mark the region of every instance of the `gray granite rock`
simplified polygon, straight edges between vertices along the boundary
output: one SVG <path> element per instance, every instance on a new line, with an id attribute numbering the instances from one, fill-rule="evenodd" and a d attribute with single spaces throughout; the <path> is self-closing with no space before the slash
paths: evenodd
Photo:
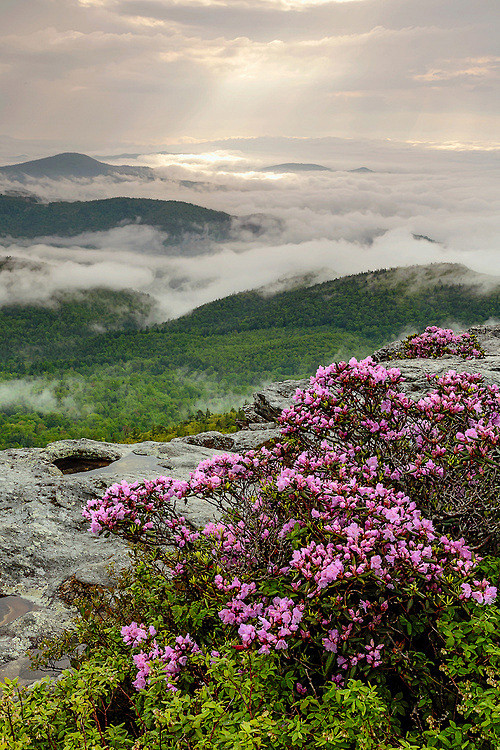
<path id="1" fill-rule="evenodd" d="M 0 695 L 2 690 L 2 682 L 7 679 L 12 680 L 16 679 L 20 687 L 25 687 L 43 679 L 49 678 L 55 681 L 62 671 L 70 667 L 70 663 L 68 659 L 64 658 L 54 663 L 52 667 L 41 669 L 34 669 L 28 656 L 21 656 L 15 659 L 11 659 L 0 667 Z M 30 647 L 28 646 L 22 649 L 24 653 Z"/>
<path id="2" fill-rule="evenodd" d="M 233 451 L 239 453 L 251 450 L 255 450 L 263 446 L 268 446 L 270 441 L 278 439 L 280 435 L 280 429 L 275 425 L 274 427 L 260 430 L 246 429 L 240 431 L 232 435 L 233 439 Z"/>
<path id="3" fill-rule="evenodd" d="M 43 636 L 58 632 L 74 615 L 73 609 L 62 602 L 60 596 L 68 582 L 78 582 L 85 586 L 109 586 L 108 565 L 120 568 L 129 564 L 126 544 L 113 537 L 107 539 L 94 537 L 88 530 L 88 523 L 81 515 L 82 506 L 88 499 L 99 497 L 108 486 L 123 479 L 129 481 L 150 479 L 160 475 L 170 475 L 180 479 L 187 478 L 201 461 L 219 453 L 214 450 L 181 442 L 163 443 L 150 442 L 131 445 L 109 444 L 88 440 L 66 440 L 52 444 L 43 449 L 21 449 L 0 451 L 0 589 L 3 594 L 17 594 L 38 607 L 38 611 L 19 616 L 13 623 L 0 627 L 0 675 L 12 675 L 14 668 L 11 664 L 2 672 L 4 662 L 20 658 L 19 667 L 26 671 L 26 665 L 21 656 Z M 183 514 L 199 526 L 213 517 L 213 506 L 199 500 L 193 500 L 183 510 Z M 76 470 L 86 462 L 109 463 L 83 472 L 63 474 L 56 464 L 63 465 L 60 460 L 67 460 Z"/>
<path id="4" fill-rule="evenodd" d="M 206 447 L 224 451 L 232 451 L 234 444 L 234 440 L 231 435 L 221 433 L 217 431 L 208 431 L 193 435 L 175 439 L 173 440 L 181 441 L 186 444 Z"/>
<path id="5" fill-rule="evenodd" d="M 419 398 L 429 390 L 429 385 L 426 373 L 439 376 L 450 370 L 454 370 L 458 372 L 469 372 L 482 374 L 486 382 L 500 385 L 500 324 L 490 326 L 481 326 L 470 328 L 469 332 L 474 333 L 485 352 L 485 358 L 479 359 L 465 360 L 459 357 L 448 355 L 434 359 L 394 359 L 395 354 L 401 351 L 401 342 L 395 342 L 377 351 L 373 357 L 378 361 L 400 369 L 405 379 L 403 389 L 413 398 Z"/>
<path id="6" fill-rule="evenodd" d="M 275 422 L 284 408 L 289 406 L 297 389 L 306 387 L 309 381 L 306 379 L 297 381 L 295 380 L 289 380 L 271 384 L 254 394 L 254 402 L 250 405 L 243 407 L 244 414 L 249 423 Z"/>
<path id="7" fill-rule="evenodd" d="M 0 580 L 3 591 L 24 595 L 28 589 L 44 589 L 50 597 L 65 578 L 73 574 L 76 569 L 108 562 L 126 564 L 126 547 L 119 540 L 94 538 L 87 530 L 88 523 L 81 516 L 82 505 L 90 499 L 100 496 L 108 486 L 123 479 L 129 481 L 150 479 L 160 475 L 170 475 L 180 479 L 187 478 L 200 462 L 220 452 L 215 450 L 182 442 L 160 443 L 151 442 L 129 445 L 109 444 L 88 440 L 68 440 L 51 444 L 44 449 L 19 449 L 0 452 L 0 548 L 2 555 Z M 200 500 L 192 500 L 182 512 L 195 523 L 203 524 L 213 516 L 212 507 Z M 108 465 L 81 472 L 65 474 L 55 465 L 62 459 L 72 459 L 77 469 L 81 460 L 110 460 Z"/>

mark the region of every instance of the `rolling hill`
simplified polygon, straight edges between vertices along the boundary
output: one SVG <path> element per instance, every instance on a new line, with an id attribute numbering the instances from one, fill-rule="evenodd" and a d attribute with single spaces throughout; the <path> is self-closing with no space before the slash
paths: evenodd
<path id="1" fill-rule="evenodd" d="M 316 172 L 320 171 L 325 172 L 334 172 L 335 170 L 325 166 L 313 163 L 282 163 L 284 164 L 271 165 L 260 169 L 261 172 L 286 173 Z M 358 168 L 346 170 L 352 173 L 372 173 L 375 171 L 363 166 Z"/>
<path id="2" fill-rule="evenodd" d="M 167 436 L 171 425 L 201 409 L 224 411 L 240 404 L 261 382 L 308 376 L 321 364 L 352 356 L 364 356 L 408 330 L 422 330 L 426 325 L 457 323 L 465 326 L 500 317 L 500 279 L 479 274 L 456 264 L 438 264 L 365 273 L 265 296 L 254 290 L 211 302 L 178 319 L 145 328 L 139 328 L 149 301 L 121 293 L 88 292 L 88 297 L 58 299 L 56 308 L 9 306 L 0 309 L 0 445 L 38 445 L 62 437 L 87 437 L 118 441 L 142 434 Z M 108 320 L 99 334 L 100 319 Z"/>
<path id="3" fill-rule="evenodd" d="M 466 325 L 500 315 L 500 278 L 477 273 L 460 264 L 437 263 L 428 265 L 385 269 L 339 278 L 311 286 L 294 288 L 272 295 L 255 290 L 232 295 L 197 308 L 188 315 L 160 326 L 161 330 L 192 331 L 209 335 L 267 328 L 293 329 L 300 326 L 328 325 L 350 333 L 359 333 L 375 340 L 396 338 L 405 327 L 452 322 Z"/>
<path id="4" fill-rule="evenodd" d="M 232 217 L 226 213 L 183 202 L 136 198 L 116 198 L 88 201 L 63 201 L 48 203 L 42 203 L 34 196 L 0 195 L 0 236 L 29 238 L 45 236 L 74 236 L 84 232 L 104 231 L 127 224 L 145 224 L 153 226 L 167 233 L 172 240 L 178 240 L 183 234 L 200 235 L 208 235 L 214 238 L 224 238 L 230 229 Z"/>
<path id="5" fill-rule="evenodd" d="M 261 169 L 258 171 L 265 172 L 286 173 L 290 173 L 312 171 L 326 171 L 331 172 L 332 170 L 325 166 L 312 163 L 283 163 L 285 164 L 272 165 Z"/>

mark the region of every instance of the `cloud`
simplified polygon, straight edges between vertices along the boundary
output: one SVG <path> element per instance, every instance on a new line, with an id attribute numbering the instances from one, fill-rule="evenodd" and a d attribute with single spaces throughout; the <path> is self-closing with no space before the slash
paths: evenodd
<path id="1" fill-rule="evenodd" d="M 241 141 L 191 145 L 184 153 L 138 155 L 135 164 L 155 164 L 163 178 L 149 181 L 100 179 L 73 181 L 32 180 L 22 186 L 48 198 L 88 199 L 118 195 L 182 200 L 229 212 L 236 217 L 232 239 L 224 243 L 206 242 L 165 246 L 163 234 L 153 228 L 134 224 L 99 233 L 88 233 L 72 238 L 46 238 L 37 242 L 2 239 L 3 253 L 16 259 L 0 273 L 0 304 L 21 303 L 53 304 L 54 296 L 64 291 L 75 293 L 95 285 L 111 289 L 132 289 L 152 295 L 157 301 L 156 319 L 163 320 L 180 315 L 203 303 L 238 291 L 288 282 L 297 277 L 306 277 L 312 282 L 377 268 L 437 262 L 459 262 L 487 275 L 498 268 L 498 239 L 500 235 L 500 202 L 497 189 L 498 169 L 495 152 L 433 151 L 409 144 L 374 146 L 373 142 L 348 142 L 341 153 L 339 140 Z M 289 160 L 293 152 L 300 161 L 316 160 L 336 171 L 275 175 L 258 171 L 262 166 Z M 353 173 L 346 170 L 364 165 L 378 171 L 371 173 Z M 248 229 L 249 217 L 263 229 L 257 236 Z M 193 186 L 180 184 L 179 179 L 196 181 Z"/>
<path id="2" fill-rule="evenodd" d="M 39 379 L 15 379 L 0 382 L 0 410 L 7 411 L 12 409 L 34 411 L 38 413 L 50 413 L 56 411 L 73 414 L 77 413 L 76 406 L 72 398 L 67 395 L 61 398 L 56 395 L 56 390 L 58 385 L 57 381 L 49 382 Z"/>
<path id="3" fill-rule="evenodd" d="M 9 136 L 74 143 L 72 150 L 84 143 L 156 142 L 187 136 L 208 138 L 276 133 L 304 136 L 372 137 L 439 141 L 489 140 L 497 137 L 499 118 L 493 91 L 499 75 L 494 62 L 499 49 L 494 0 L 442 0 L 420 0 L 356 0 L 351 2 L 306 0 L 116 0 L 112 2 L 56 0 L 27 0 L 1 13 L 0 95 L 4 104 L 1 129 Z"/>
<path id="4" fill-rule="evenodd" d="M 415 80 L 427 83 L 431 83 L 435 84 L 443 82 L 455 81 L 457 79 L 463 79 L 469 82 L 474 83 L 481 81 L 493 81 L 498 79 L 500 66 L 500 57 L 492 56 L 488 57 L 468 58 L 460 60 L 443 60 L 444 66 L 441 68 L 432 68 L 425 72 L 414 76 Z"/>

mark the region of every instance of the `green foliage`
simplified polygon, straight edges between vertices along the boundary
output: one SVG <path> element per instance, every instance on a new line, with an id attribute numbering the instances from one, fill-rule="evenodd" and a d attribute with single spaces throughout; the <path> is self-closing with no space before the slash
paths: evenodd
<path id="1" fill-rule="evenodd" d="M 120 626 L 141 614 L 147 620 L 175 632 L 179 624 L 196 629 L 214 627 L 210 602 L 201 600 L 197 609 L 192 599 L 163 576 L 157 562 L 137 552 L 134 567 L 117 584 L 117 589 L 80 600 L 81 617 L 75 630 L 45 648 L 46 659 L 57 658 L 61 652 L 71 653 L 72 667 L 55 683 L 45 680 L 26 690 L 7 682 L 0 700 L 0 750 L 210 750 L 290 750 L 429 750 L 433 748 L 459 750 L 496 750 L 500 745 L 500 608 L 454 607 L 444 612 L 435 627 L 443 645 L 440 656 L 430 671 L 430 680 L 404 687 L 412 666 L 401 684 L 382 673 L 371 680 L 349 680 L 344 688 L 327 687 L 320 693 L 312 690 L 304 697 L 297 697 L 294 686 L 298 676 L 297 659 L 283 660 L 276 654 L 265 657 L 252 652 L 235 650 L 229 642 L 214 663 L 200 655 L 199 672 L 196 667 L 177 693 L 166 691 L 164 676 L 159 670 L 147 690 L 137 693 L 130 684 L 136 671 L 119 633 Z M 495 581 L 500 573 L 498 558 L 483 562 L 483 572 Z M 446 707 L 438 717 L 431 715 L 437 688 L 444 691 L 440 698 Z M 415 715 L 424 717 L 421 725 L 415 726 L 410 703 L 420 706 Z M 87 644 L 83 654 L 77 651 L 78 642 Z M 197 675 L 204 674 L 203 682 L 197 684 Z"/>
<path id="2" fill-rule="evenodd" d="M 51 360 L 47 351 L 43 360 L 17 363 L 0 362 L 0 383 L 16 388 L 20 380 L 41 391 L 46 389 L 54 396 L 52 408 L 37 411 L 35 398 L 28 403 L 4 407 L 0 415 L 0 444 L 1 448 L 33 445 L 42 446 L 53 440 L 74 437 L 86 437 L 106 441 L 135 442 L 148 433 L 147 439 L 170 439 L 158 436 L 190 434 L 207 429 L 226 431 L 223 423 L 204 422 L 186 432 L 178 431 L 177 424 L 190 421 L 199 410 L 223 413 L 243 403 L 262 382 L 305 376 L 315 368 L 318 362 L 345 355 L 350 351 L 360 354 L 368 352 L 369 344 L 358 337 L 336 333 L 325 327 L 318 329 L 296 330 L 291 341 L 285 330 L 252 331 L 225 336 L 204 337 L 191 334 L 166 336 L 147 330 L 138 334 L 138 352 L 129 351 L 130 357 L 122 356 L 116 363 L 110 355 L 113 349 L 119 350 L 121 336 L 111 336 L 103 351 L 106 361 L 100 362 L 97 356 L 85 355 L 86 341 L 81 340 L 79 359 Z"/>
<path id="3" fill-rule="evenodd" d="M 229 654 L 207 671 L 209 683 L 193 693 L 167 694 L 161 674 L 154 679 L 146 695 L 137 697 L 121 686 L 125 675 L 118 660 L 83 665 L 73 674 L 67 673 L 54 687 L 43 681 L 28 693 L 16 689 L 14 682 L 7 685 L 0 703 L 0 750 L 116 750 L 212 750 L 242 750 L 304 748 L 327 748 L 331 750 L 367 750 L 376 748 L 389 750 L 394 721 L 377 688 L 353 680 L 346 689 L 330 688 L 321 699 L 311 697 L 291 702 L 284 699 L 290 686 L 270 660 L 252 656 L 241 660 Z"/>
<path id="4" fill-rule="evenodd" d="M 223 333 L 272 327 L 292 329 L 299 327 L 328 325 L 337 330 L 349 331 L 377 341 L 393 339 L 407 326 L 419 330 L 433 324 L 438 325 L 450 320 L 467 325 L 486 319 L 500 312 L 500 291 L 496 290 L 489 294 L 479 294 L 475 288 L 457 284 L 440 284 L 420 290 L 396 279 L 396 270 L 389 269 L 371 273 L 363 273 L 332 280 L 306 288 L 300 288 L 265 297 L 254 291 L 236 294 L 199 307 L 190 314 L 159 328 L 181 331 L 196 331 L 206 334 Z"/>
<path id="5" fill-rule="evenodd" d="M 237 422 L 244 418 L 243 411 L 232 409 L 222 414 L 199 410 L 181 422 L 166 420 L 162 423 L 145 424 L 146 420 L 139 420 L 134 424 L 129 424 L 130 415 L 124 412 L 113 418 L 93 413 L 86 417 L 74 419 L 68 416 L 55 413 L 45 415 L 34 412 L 18 412 L 11 414 L 0 413 L 0 450 L 22 447 L 43 447 L 52 442 L 65 439 L 79 439 L 84 435 L 92 439 L 126 443 L 149 441 L 168 442 L 174 438 L 192 435 L 207 431 L 215 431 L 223 433 L 231 433 L 238 430 Z"/>
<path id="6" fill-rule="evenodd" d="M 99 289 L 92 289 L 71 295 L 55 295 L 50 306 L 32 305 L 8 305 L 0 307 L 0 358 L 5 363 L 12 361 L 22 372 L 22 364 L 47 359 L 54 361 L 83 346 L 85 341 L 95 339 L 96 335 L 115 330 L 126 331 L 137 331 L 145 326 L 153 307 L 153 300 L 146 295 L 131 291 L 118 291 Z M 0 263 L 0 274 L 3 266 L 9 263 L 8 259 Z"/>
<path id="7" fill-rule="evenodd" d="M 364 356 L 398 335 L 402 329 L 451 320 L 469 324 L 500 316 L 500 294 L 478 295 L 474 290 L 459 286 L 438 286 L 421 293 L 409 291 L 403 283 L 391 284 L 392 271 L 357 275 L 267 297 L 251 292 L 234 295 L 201 307 L 176 321 L 139 329 L 149 311 L 150 299 L 137 295 L 100 290 L 86 293 L 77 298 L 55 300 L 55 308 L 11 306 L 0 309 L 0 380 L 27 380 L 56 394 L 54 408 L 37 409 L 21 403 L 2 409 L 1 447 L 43 445 L 54 439 L 85 436 L 96 439 L 128 441 L 137 433 L 165 434 L 200 408 L 222 413 L 241 404 L 262 382 L 305 377 L 320 364 L 352 356 Z M 107 330 L 96 334 L 97 325 Z"/>
<path id="8" fill-rule="evenodd" d="M 388 708 L 380 689 L 354 680 L 345 689 L 329 688 L 321 697 L 312 695 L 298 701 L 293 691 L 297 675 L 292 664 L 284 671 L 279 659 L 237 652 L 229 644 L 219 659 L 211 664 L 200 664 L 206 677 L 203 685 L 171 694 L 166 689 L 163 675 L 159 673 L 145 693 L 135 693 L 130 684 L 135 671 L 119 634 L 119 626 L 139 610 L 160 625 L 195 626 L 193 615 L 198 619 L 198 627 L 208 627 L 208 621 L 188 603 L 181 592 L 176 594 L 150 561 L 137 561 L 136 574 L 128 574 L 119 591 L 112 596 L 79 603 L 84 616 L 75 631 L 46 650 L 47 655 L 57 656 L 61 650 L 72 650 L 74 672 L 67 671 L 55 685 L 45 680 L 28 690 L 19 690 L 14 683 L 7 683 L 0 705 L 0 750 L 76 750 L 82 748 L 152 750 L 207 750 L 211 748 L 249 750 L 260 748 L 285 750 L 289 747 L 347 749 L 390 748 L 386 742 L 398 728 L 397 710 Z M 78 658 L 74 646 L 83 640 L 87 645 L 86 653 Z M 210 615 L 209 609 L 202 606 L 200 612 Z M 102 620 L 104 609 L 109 614 Z"/>

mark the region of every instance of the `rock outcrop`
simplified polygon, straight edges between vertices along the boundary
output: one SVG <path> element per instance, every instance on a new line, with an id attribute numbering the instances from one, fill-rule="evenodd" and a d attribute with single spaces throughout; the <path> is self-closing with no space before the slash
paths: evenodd
<path id="1" fill-rule="evenodd" d="M 202 460 L 227 452 L 241 452 L 259 447 L 279 435 L 277 425 L 269 416 L 277 417 L 286 403 L 290 402 L 298 382 L 288 381 L 273 385 L 256 395 L 254 404 L 248 408 L 245 425 L 239 432 L 229 435 L 211 432 L 175 439 L 168 443 L 148 442 L 133 444 L 110 444 L 85 439 L 57 441 L 44 448 L 9 449 L 0 453 L 0 678 L 18 676 L 29 682 L 40 675 L 29 672 L 27 659 L 22 656 L 27 649 L 36 645 L 42 636 L 55 634 L 68 625 L 75 613 L 69 605 L 79 589 L 109 585 L 108 567 L 120 568 L 128 564 L 127 546 L 116 538 L 102 539 L 92 536 L 81 514 L 82 507 L 89 499 L 100 496 L 114 482 L 151 479 L 162 474 L 185 480 Z M 213 518 L 214 507 L 202 501 L 192 501 L 185 507 L 184 515 L 198 526 Z M 10 606 L 1 607 L 8 599 Z"/>
<path id="2" fill-rule="evenodd" d="M 466 360 L 452 355 L 448 355 L 435 359 L 398 359 L 398 354 L 402 354 L 402 342 L 398 341 L 388 345 L 374 353 L 373 357 L 376 361 L 396 367 L 400 369 L 405 379 L 403 389 L 413 398 L 418 398 L 425 394 L 429 388 L 426 373 L 437 375 L 443 374 L 449 370 L 460 372 L 482 373 L 487 383 L 494 383 L 500 386 L 500 324 L 491 326 L 479 326 L 468 329 L 470 333 L 474 333 L 485 352 L 485 357 L 481 359 Z"/>
<path id="3" fill-rule="evenodd" d="M 9 607 L 1 606 L 4 599 L 0 598 L 0 678 L 18 676 L 28 683 L 40 675 L 30 672 L 23 654 L 27 648 L 35 646 L 41 637 L 55 633 L 68 624 L 73 614 L 70 604 L 79 590 L 109 585 L 108 566 L 123 567 L 128 562 L 127 548 L 119 539 L 96 539 L 87 530 L 88 523 L 81 516 L 82 505 L 90 498 L 97 497 L 113 482 L 150 479 L 162 474 L 184 479 L 204 459 L 225 452 L 236 453 L 258 448 L 279 435 L 276 420 L 283 408 L 289 405 L 297 388 L 307 386 L 307 380 L 271 384 L 257 393 L 252 404 L 244 408 L 245 420 L 240 431 L 227 436 L 214 431 L 172 440 L 168 443 L 146 442 L 129 445 L 102 443 L 85 439 L 59 441 L 41 449 L 13 449 L 0 452 L 0 594 L 21 598 L 8 600 Z M 416 399 L 429 389 L 425 372 L 440 374 L 450 370 L 481 372 L 487 381 L 500 384 L 500 325 L 472 328 L 486 352 L 485 359 L 468 361 L 451 356 L 430 360 L 391 360 L 391 365 L 400 368 L 405 378 L 405 390 Z M 184 515 L 199 526 L 214 516 L 213 507 L 199 500 L 187 503 Z M 375 358 L 382 363 L 400 351 L 400 342 L 375 352 Z"/>

